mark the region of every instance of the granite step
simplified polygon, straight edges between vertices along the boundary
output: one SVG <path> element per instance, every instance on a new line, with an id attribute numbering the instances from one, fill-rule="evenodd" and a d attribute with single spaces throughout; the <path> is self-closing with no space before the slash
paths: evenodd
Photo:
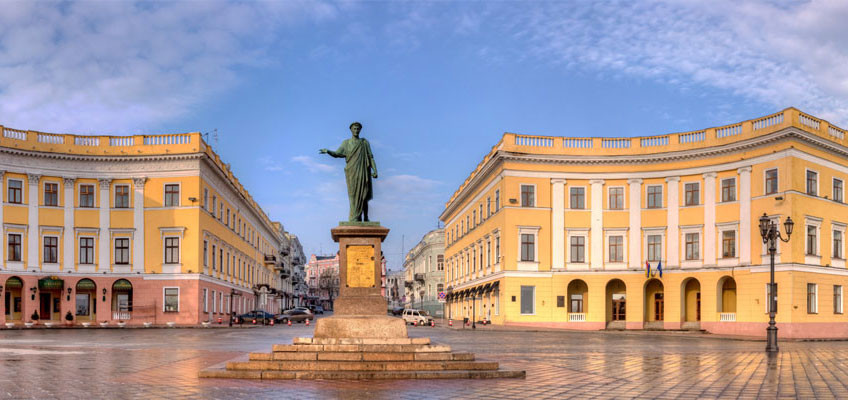
<path id="1" fill-rule="evenodd" d="M 334 345 L 338 344 L 345 345 L 376 345 L 380 344 L 393 345 L 426 345 L 431 344 L 430 338 L 320 338 L 298 337 L 293 339 L 293 345 Z"/>
<path id="2" fill-rule="evenodd" d="M 383 353 L 373 352 L 275 352 L 273 353 L 249 353 L 249 360 L 254 361 L 474 361 L 474 353 L 427 352 L 385 352 Z"/>
<path id="3" fill-rule="evenodd" d="M 449 353 L 451 350 L 450 346 L 437 344 L 290 344 L 277 344 L 272 346 L 272 352 L 345 352 L 376 353 L 399 352 L 407 353 L 430 352 L 444 352 Z"/>
<path id="4" fill-rule="evenodd" d="M 221 368 L 211 368 L 200 371 L 199 378 L 247 379 L 280 380 L 304 379 L 309 380 L 319 379 L 328 380 L 361 380 L 370 379 L 374 380 L 395 379 L 485 379 L 508 378 L 525 378 L 525 371 L 497 370 L 457 370 L 435 371 L 271 371 L 249 370 L 228 370 Z"/>
<path id="5" fill-rule="evenodd" d="M 226 362 L 226 370 L 290 371 L 434 371 L 457 370 L 498 370 L 499 366 L 498 362 L 464 361 L 248 361 L 244 362 L 238 361 Z"/>

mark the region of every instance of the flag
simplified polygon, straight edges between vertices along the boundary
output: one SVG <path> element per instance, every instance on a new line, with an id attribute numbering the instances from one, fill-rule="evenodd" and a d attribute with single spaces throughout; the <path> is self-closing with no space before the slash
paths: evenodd
<path id="1" fill-rule="evenodd" d="M 650 270 L 651 269 L 650 265 L 648 261 L 646 261 L 646 277 L 650 278 L 651 275 Z"/>
<path id="2" fill-rule="evenodd" d="M 659 273 L 660 278 L 662 278 L 662 270 L 661 261 L 658 262 L 657 270 Z"/>

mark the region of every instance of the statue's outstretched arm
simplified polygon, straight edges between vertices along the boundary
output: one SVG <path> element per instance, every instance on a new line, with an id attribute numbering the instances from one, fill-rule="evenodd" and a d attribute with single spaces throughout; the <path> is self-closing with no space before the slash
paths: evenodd
<path id="1" fill-rule="evenodd" d="M 378 176 L 376 164 L 373 155 L 370 148 L 370 144 L 368 144 L 368 154 L 370 166 L 372 171 L 371 173 L 372 177 L 376 179 Z"/>
<path id="2" fill-rule="evenodd" d="M 330 150 L 325 148 L 319 150 L 320 155 L 321 154 L 328 154 L 333 157 L 338 158 L 343 158 L 345 157 L 344 150 L 344 145 L 342 145 L 335 151 Z"/>

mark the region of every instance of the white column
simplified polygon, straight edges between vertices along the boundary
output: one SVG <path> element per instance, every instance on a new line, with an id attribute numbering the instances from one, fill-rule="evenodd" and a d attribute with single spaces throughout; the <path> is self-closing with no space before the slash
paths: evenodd
<path id="1" fill-rule="evenodd" d="M 38 199 L 40 175 L 32 174 L 28 174 L 28 223 L 27 236 L 28 240 L 27 247 L 27 270 L 39 269 L 39 257 L 40 253 L 38 250 L 39 220 L 38 213 L 39 209 Z"/>
<path id="2" fill-rule="evenodd" d="M 641 189 L 642 179 L 628 179 L 629 191 L 629 237 L 628 264 L 630 268 L 641 268 Z"/>
<path id="3" fill-rule="evenodd" d="M 668 196 L 667 199 L 667 227 L 668 231 L 667 244 L 667 255 L 666 255 L 668 266 L 679 266 L 679 254 L 680 256 L 679 243 L 680 238 L 679 229 L 679 184 L 680 178 L 676 176 L 666 178 Z"/>
<path id="4" fill-rule="evenodd" d="M 599 179 L 590 180 L 591 192 L 590 236 L 591 246 L 590 261 L 591 269 L 602 269 L 604 260 L 603 251 L 603 189 L 604 181 Z"/>
<path id="5" fill-rule="evenodd" d="M 566 179 L 551 179 L 552 187 L 552 201 L 551 205 L 552 209 L 551 235 L 552 259 L 552 269 L 556 269 L 565 268 L 565 261 L 564 222 L 564 187 Z"/>
<path id="6" fill-rule="evenodd" d="M 134 186 L 133 211 L 133 226 L 135 230 L 133 237 L 133 261 L 132 272 L 145 272 L 144 246 L 145 236 L 144 213 L 144 185 L 147 178 L 133 178 Z"/>
<path id="7" fill-rule="evenodd" d="M 62 250 L 63 254 L 63 269 L 66 271 L 73 271 L 75 262 L 75 248 L 74 209 L 75 200 L 74 193 L 75 178 L 69 177 L 64 177 L 64 215 L 63 246 Z"/>
<path id="8" fill-rule="evenodd" d="M 3 208 L 4 210 L 3 201 L 4 197 L 2 193 L 0 193 L 0 239 L 1 237 L 0 243 L 5 243 L 7 239 L 5 237 L 5 233 L 3 229 L 4 216 L 3 215 Z M 4 179 L 5 171 L 0 170 L 0 191 L 5 187 L 4 183 Z M 0 257 L 0 264 L 4 269 L 6 268 L 5 261 L 6 257 Z M 0 254 L 2 254 L 2 249 L 0 249 Z"/>
<path id="9" fill-rule="evenodd" d="M 110 192 L 111 179 L 103 178 L 98 180 L 100 189 L 99 202 L 99 228 L 100 226 L 98 253 L 98 272 L 110 271 L 110 247 L 111 239 L 109 231 L 110 225 Z"/>
<path id="10" fill-rule="evenodd" d="M 704 253 L 703 258 L 704 262 L 704 266 L 712 266 L 716 265 L 716 260 L 717 256 L 716 251 L 716 227 L 715 223 L 716 215 L 716 173 L 710 172 L 703 174 L 704 182 Z"/>
<path id="11" fill-rule="evenodd" d="M 739 241 L 739 256 L 741 265 L 751 265 L 751 222 L 751 175 L 752 167 L 743 167 L 738 169 L 739 179 L 739 200 L 740 208 Z"/>

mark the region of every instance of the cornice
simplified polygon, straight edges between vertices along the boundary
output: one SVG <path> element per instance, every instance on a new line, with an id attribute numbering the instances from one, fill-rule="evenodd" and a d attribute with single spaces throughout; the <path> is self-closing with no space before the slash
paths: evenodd
<path id="1" fill-rule="evenodd" d="M 468 182 L 454 199 L 448 203 L 440 216 L 440 220 L 444 221 L 447 216 L 456 212 L 458 206 L 466 201 L 469 196 L 473 194 L 472 188 L 476 188 L 480 182 L 485 180 L 493 170 L 506 161 L 514 161 L 539 164 L 564 165 L 607 165 L 616 166 L 624 164 L 654 164 L 697 159 L 703 159 L 722 155 L 747 151 L 751 149 L 791 139 L 797 139 L 825 149 L 844 157 L 848 157 L 848 148 L 812 134 L 794 126 L 790 126 L 781 130 L 760 136 L 722 145 L 688 150 L 659 153 L 639 154 L 635 155 L 629 154 L 606 156 L 580 155 L 549 155 L 531 154 L 505 151 L 499 149 L 480 170 Z"/>
<path id="2" fill-rule="evenodd" d="M 152 161 L 175 160 L 186 160 L 197 159 L 206 155 L 202 152 L 173 154 L 143 155 L 107 156 L 74 154 L 66 153 L 51 153 L 25 150 L 0 146 L 0 153 L 4 153 L 14 155 L 19 155 L 29 157 L 50 159 L 80 161 L 103 161 L 107 162 L 122 161 Z"/>

